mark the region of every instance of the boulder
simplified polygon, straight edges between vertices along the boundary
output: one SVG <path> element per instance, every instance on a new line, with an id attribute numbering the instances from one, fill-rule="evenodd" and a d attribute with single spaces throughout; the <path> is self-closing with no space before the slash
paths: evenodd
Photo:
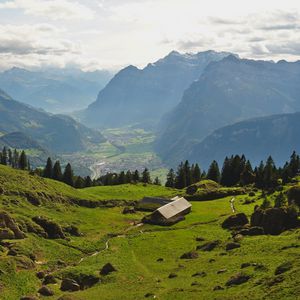
<path id="1" fill-rule="evenodd" d="M 298 216 L 291 209 L 287 208 L 269 208 L 265 210 L 261 209 L 255 210 L 251 217 L 251 226 L 257 226 L 263 228 L 265 234 L 277 235 L 285 230 L 299 226 L 298 220 Z"/>
<path id="2" fill-rule="evenodd" d="M 21 297 L 20 300 L 38 300 L 38 298 L 34 296 L 23 296 L 25 297 Z"/>
<path id="3" fill-rule="evenodd" d="M 248 281 L 251 277 L 248 275 L 241 273 L 240 273 L 233 276 L 226 282 L 226 286 L 239 285 L 244 283 Z"/>
<path id="4" fill-rule="evenodd" d="M 77 227 L 73 225 L 71 225 L 64 228 L 65 233 L 66 232 L 73 236 L 78 236 L 76 237 L 82 236 L 82 235 Z"/>
<path id="5" fill-rule="evenodd" d="M 21 231 L 19 227 L 14 220 L 7 212 L 1 211 L 0 212 L 0 240 L 3 239 L 21 239 L 25 238 L 25 234 Z"/>
<path id="6" fill-rule="evenodd" d="M 178 277 L 178 275 L 174 273 L 170 273 L 168 277 L 170 279 Z"/>
<path id="7" fill-rule="evenodd" d="M 198 282 L 193 282 L 192 281 L 191 286 L 200 286 L 200 283 Z"/>
<path id="8" fill-rule="evenodd" d="M 275 271 L 275 275 L 278 275 L 286 272 L 292 269 L 293 265 L 291 262 L 287 262 L 283 263 L 277 267 Z"/>
<path id="9" fill-rule="evenodd" d="M 187 252 L 181 255 L 180 259 L 195 259 L 199 257 L 199 254 L 195 251 L 189 251 L 191 252 Z"/>
<path id="10" fill-rule="evenodd" d="M 49 287 L 43 286 L 38 290 L 38 293 L 44 296 L 53 296 L 54 294 L 54 293 Z"/>
<path id="11" fill-rule="evenodd" d="M 217 287 L 216 285 L 213 289 L 213 291 L 225 290 L 224 289 L 224 288 L 218 285 Z"/>
<path id="12" fill-rule="evenodd" d="M 234 242 L 231 242 L 226 245 L 226 250 L 228 251 L 234 249 L 239 248 L 242 246 L 238 243 Z"/>
<path id="13" fill-rule="evenodd" d="M 60 291 L 68 291 L 72 292 L 81 290 L 79 285 L 75 280 L 68 278 L 66 278 L 62 280 L 60 289 L 62 290 Z"/>
<path id="14" fill-rule="evenodd" d="M 163 258 L 159 258 L 155 261 L 160 262 L 164 261 L 164 259 Z"/>
<path id="15" fill-rule="evenodd" d="M 264 233 L 264 228 L 262 227 L 256 226 L 251 227 L 246 229 L 243 229 L 238 232 L 238 234 L 240 234 L 244 236 L 250 236 L 263 235 Z"/>
<path id="16" fill-rule="evenodd" d="M 104 275 L 105 276 L 113 272 L 114 272 L 118 271 L 113 267 L 111 263 L 108 263 L 104 265 L 100 271 L 100 275 Z"/>
<path id="17" fill-rule="evenodd" d="M 146 298 L 151 298 L 149 297 L 154 298 L 155 298 L 155 295 L 152 293 L 147 293 L 143 296 Z"/>
<path id="18" fill-rule="evenodd" d="M 49 274 L 50 275 L 46 275 L 43 281 L 44 286 L 45 285 L 58 283 L 57 282 L 57 281 L 55 277 L 53 275 Z"/>
<path id="19" fill-rule="evenodd" d="M 203 277 L 207 276 L 206 272 L 202 271 L 203 272 L 197 272 L 192 275 L 192 277 Z"/>
<path id="20" fill-rule="evenodd" d="M 81 290 L 83 290 L 91 287 L 96 284 L 100 282 L 100 278 L 99 277 L 92 274 L 88 274 L 80 273 L 81 274 L 77 274 L 73 276 L 72 275 L 72 279 L 76 281 L 79 285 Z"/>
<path id="21" fill-rule="evenodd" d="M 42 279 L 46 276 L 45 272 L 44 271 L 40 271 L 36 273 L 37 278 Z"/>
<path id="22" fill-rule="evenodd" d="M 122 212 L 122 214 L 132 214 L 136 213 L 135 209 L 132 207 L 125 207 Z"/>
<path id="23" fill-rule="evenodd" d="M 240 227 L 245 225 L 249 223 L 247 216 L 243 213 L 237 213 L 239 214 L 232 215 L 228 217 L 228 218 L 224 220 L 222 224 L 222 228 L 227 229 L 235 228 L 236 227 Z"/>
<path id="24" fill-rule="evenodd" d="M 61 227 L 56 223 L 43 217 L 39 216 L 40 217 L 36 217 L 32 218 L 33 221 L 44 229 L 50 239 L 57 239 L 59 238 L 64 239 L 65 237 Z"/>
<path id="25" fill-rule="evenodd" d="M 211 251 L 217 247 L 217 246 L 221 244 L 221 241 L 217 240 L 214 241 L 205 243 L 204 245 L 197 246 L 197 250 L 207 251 Z"/>
<path id="26" fill-rule="evenodd" d="M 227 269 L 221 269 L 217 271 L 217 274 L 221 274 L 227 272 Z"/>

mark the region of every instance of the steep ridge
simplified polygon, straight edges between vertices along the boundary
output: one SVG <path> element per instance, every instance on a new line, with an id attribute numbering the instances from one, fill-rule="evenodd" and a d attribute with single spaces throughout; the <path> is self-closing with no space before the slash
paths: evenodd
<path id="1" fill-rule="evenodd" d="M 184 91 L 194 80 L 198 79 L 204 69 L 210 62 L 220 60 L 230 53 L 209 51 L 193 54 L 183 54 L 173 51 L 165 57 L 152 64 L 148 64 L 144 69 L 139 69 L 133 66 L 129 66 L 119 72 L 115 76 L 99 94 L 97 100 L 88 107 L 81 115 L 82 120 L 85 124 L 100 127 L 118 127 L 126 125 L 156 123 L 162 115 L 174 107 L 180 100 Z"/>
<path id="2" fill-rule="evenodd" d="M 289 156 L 294 150 L 300 153 L 300 141 L 298 137 L 300 136 L 300 112 L 292 114 L 283 114 L 251 119 L 236 123 L 219 129 L 215 131 L 201 142 L 193 147 L 189 157 L 192 161 L 199 161 L 203 167 L 207 168 L 209 163 L 213 160 L 217 160 L 221 164 L 226 156 L 230 156 L 236 154 L 245 154 L 247 158 L 257 166 L 261 160 L 267 158 L 270 154 L 278 165 L 283 165 Z"/>
<path id="3" fill-rule="evenodd" d="M 285 113 L 292 113 L 300 110 L 300 84 L 300 62 L 291 62 L 281 61 L 277 63 L 271 62 L 240 59 L 233 56 L 229 56 L 221 61 L 212 63 L 208 66 L 198 81 L 194 82 L 185 92 L 180 104 L 170 113 L 165 117 L 160 127 L 161 134 L 156 143 L 156 149 L 165 161 L 174 162 L 187 157 L 193 145 L 198 143 L 218 128 L 249 118 Z"/>
<path id="4" fill-rule="evenodd" d="M 33 139 L 44 148 L 56 153 L 73 152 L 84 150 L 92 143 L 102 143 L 105 139 L 98 131 L 90 129 L 82 125 L 71 118 L 63 115 L 52 115 L 38 110 L 14 100 L 0 89 L 0 133 L 5 134 L 15 132 L 23 132 L 29 137 Z"/>

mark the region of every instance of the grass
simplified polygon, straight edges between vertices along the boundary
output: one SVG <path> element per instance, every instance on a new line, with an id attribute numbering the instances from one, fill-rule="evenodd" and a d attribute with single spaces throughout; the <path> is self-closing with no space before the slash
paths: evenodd
<path id="1" fill-rule="evenodd" d="M 83 235 L 79 237 L 68 236 L 66 240 L 59 239 L 53 240 L 43 238 L 29 232 L 24 240 L 9 240 L 13 248 L 19 250 L 19 255 L 15 257 L 7 255 L 7 248 L 0 246 L 0 300 L 15 300 L 26 295 L 35 295 L 42 283 L 34 274 L 40 270 L 49 270 L 58 278 L 75 276 L 82 274 L 99 276 L 99 271 L 105 263 L 110 262 L 116 267 L 117 272 L 101 278 L 102 282 L 88 289 L 70 294 L 73 299 L 102 299 L 122 299 L 126 300 L 145 299 L 146 293 L 153 293 L 157 299 L 171 300 L 182 299 L 298 299 L 300 292 L 300 264 L 299 243 L 300 229 L 288 231 L 278 236 L 266 236 L 244 237 L 241 242 L 241 248 L 225 251 L 225 245 L 232 240 L 230 232 L 222 229 L 220 225 L 225 218 L 231 214 L 229 201 L 231 197 L 210 201 L 192 202 L 192 211 L 185 220 L 170 227 L 146 225 L 135 227 L 133 223 L 140 220 L 146 214 L 141 212 L 128 215 L 122 215 L 122 207 L 104 208 L 88 208 L 70 204 L 66 199 L 74 197 L 99 201 L 106 199 L 121 199 L 134 200 L 146 195 L 171 197 L 179 191 L 148 185 L 131 185 L 91 188 L 80 190 L 75 190 L 63 184 L 29 175 L 25 172 L 14 170 L 0 166 L 0 186 L 3 192 L 0 196 L 0 209 L 7 211 L 11 216 L 21 224 L 28 222 L 35 216 L 45 216 L 63 227 L 69 225 L 77 226 Z M 184 260 L 179 257 L 187 251 L 195 250 L 197 246 L 212 240 L 220 240 L 221 244 L 211 252 L 198 251 L 199 258 L 192 260 Z M 242 204 L 248 195 L 236 196 L 235 206 L 238 212 L 243 212 L 250 217 L 255 205 L 261 204 L 260 191 L 253 198 L 254 202 L 247 205 Z M 251 276 L 249 281 L 239 286 L 229 287 L 225 285 L 228 279 L 241 271 Z M 42 205 L 34 206 L 25 199 L 23 192 L 41 193 Z M 282 275 L 274 276 L 275 269 L 281 264 L 288 261 L 292 262 L 293 268 Z M 52 284 L 48 285 L 56 294 L 46 299 L 58 299 L 64 293 L 59 290 L 60 281 L 57 285 Z M 242 270 L 240 265 L 247 262 L 261 264 L 264 268 L 256 269 L 252 266 Z M 197 272 L 206 272 L 206 277 L 191 277 Z M 28 255 L 35 254 L 37 263 L 33 264 Z M 222 286 L 225 290 L 213 291 L 216 285 Z M 177 278 L 168 279 L 169 273 L 175 273 Z M 197 242 L 196 237 L 203 237 L 205 242 Z M 66 265 L 62 266 L 58 264 L 58 260 L 63 260 Z M 223 269 L 227 269 L 224 273 L 216 274 Z M 161 263 L 156 260 L 163 257 Z"/>

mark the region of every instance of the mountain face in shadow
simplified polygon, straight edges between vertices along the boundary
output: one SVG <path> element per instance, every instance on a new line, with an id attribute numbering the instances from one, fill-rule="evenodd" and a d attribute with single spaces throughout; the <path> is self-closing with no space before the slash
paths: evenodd
<path id="1" fill-rule="evenodd" d="M 88 107 L 81 115 L 82 121 L 89 126 L 100 127 L 117 127 L 135 124 L 156 124 L 160 119 L 162 115 L 176 106 L 179 102 L 185 89 L 195 80 L 199 78 L 205 68 L 210 62 L 219 60 L 230 54 L 223 52 L 219 52 L 209 51 L 196 54 L 183 54 L 173 51 L 170 54 L 154 63 L 149 65 L 143 69 L 139 69 L 133 66 L 129 66 L 119 72 L 115 76 L 99 94 L 97 100 Z"/>
<path id="2" fill-rule="evenodd" d="M 85 150 L 92 143 L 99 143 L 105 140 L 103 136 L 98 131 L 90 129 L 77 122 L 71 118 L 63 115 L 52 115 L 38 110 L 21 103 L 14 100 L 0 89 L 0 133 L 5 134 L 15 132 L 22 132 L 29 137 L 33 139 L 44 148 L 55 153 L 68 153 Z"/>
<path id="3" fill-rule="evenodd" d="M 237 58 L 233 56 L 228 56 L 221 61 L 212 63 L 206 68 L 200 79 L 192 84 L 185 92 L 181 101 L 173 111 L 165 116 L 160 126 L 161 133 L 156 142 L 156 149 L 166 162 L 176 162 L 189 156 L 193 145 L 200 142 L 218 128 L 243 120 L 255 117 L 300 111 L 300 62 L 289 63 L 283 60 L 277 63 L 264 61 L 256 61 Z"/>
<path id="4" fill-rule="evenodd" d="M 293 151 L 300 152 L 300 112 L 291 114 L 283 114 L 251 119 L 221 128 L 215 131 L 201 142 L 193 146 L 189 158 L 193 161 L 199 161 L 203 167 L 207 168 L 211 161 L 215 160 L 222 164 L 225 157 L 237 154 L 244 154 L 253 164 L 258 165 L 260 161 L 266 159 L 270 154 L 278 165 L 283 165 Z"/>

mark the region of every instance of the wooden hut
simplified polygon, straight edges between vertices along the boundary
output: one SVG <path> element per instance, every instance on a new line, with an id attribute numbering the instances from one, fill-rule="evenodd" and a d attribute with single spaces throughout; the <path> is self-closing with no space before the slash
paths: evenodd
<path id="1" fill-rule="evenodd" d="M 171 225 L 180 221 L 183 220 L 185 215 L 191 212 L 191 205 L 185 198 L 181 197 L 175 197 L 175 200 L 172 201 L 162 206 L 157 209 L 150 215 L 145 217 L 143 220 L 144 223 L 147 223 L 159 225 Z"/>

